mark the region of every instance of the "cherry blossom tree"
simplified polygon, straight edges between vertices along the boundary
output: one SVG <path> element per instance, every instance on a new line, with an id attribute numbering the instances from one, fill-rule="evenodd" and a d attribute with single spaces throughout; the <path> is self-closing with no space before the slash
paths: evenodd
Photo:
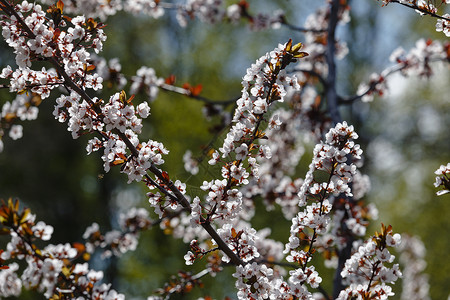
<path id="1" fill-rule="evenodd" d="M 2 103 L 0 126 L 0 153 L 5 149 L 4 139 L 18 140 L 23 136 L 23 122 L 37 119 L 42 101 L 54 101 L 53 117 L 76 139 L 86 139 L 86 155 L 99 154 L 104 173 L 119 169 L 127 183 L 137 182 L 144 188 L 148 206 L 129 209 L 119 216 L 119 229 L 103 232 L 97 222 L 85 229 L 81 242 L 50 243 L 54 229 L 13 198 L 3 200 L 0 209 L 1 231 L 9 238 L 0 255 L 0 296 L 20 296 L 23 290 L 34 290 L 50 299 L 125 299 L 124 295 L 104 279 L 104 273 L 92 267 L 97 253 L 103 258 L 116 257 L 137 249 L 141 233 L 158 226 L 190 246 L 184 257 L 186 268 L 147 299 L 168 299 L 175 294 L 187 295 L 194 288 L 202 288 L 202 279 L 232 267 L 237 299 L 386 299 L 394 294 L 394 285 L 402 276 L 402 298 L 428 299 L 427 277 L 423 275 L 423 245 L 417 238 L 399 234 L 389 225 L 377 224 L 378 231 L 370 234 L 366 228 L 379 216 L 376 206 L 363 200 L 371 185 L 368 176 L 362 173 L 364 150 L 358 142 L 359 136 L 349 119 L 343 117 L 343 107 L 374 101 L 374 97 L 386 94 L 389 80 L 396 74 L 406 77 L 430 78 L 436 68 L 448 67 L 450 59 L 450 42 L 420 39 L 410 51 L 399 47 L 391 56 L 391 65 L 362 82 L 352 96 L 344 96 L 339 93 L 337 59 L 343 59 L 348 51 L 347 45 L 338 39 L 336 30 L 350 21 L 351 7 L 347 1 L 331 0 L 307 17 L 304 26 L 299 26 L 278 10 L 268 14 L 253 14 L 250 2 L 242 1 L 230 4 L 220 0 L 191 0 L 175 2 L 152 0 L 41 1 L 37 2 L 0 0 L 2 34 L 16 63 L 3 66 L 0 77 L 4 89 L 8 90 L 13 100 Z M 239 26 L 246 23 L 253 32 L 283 27 L 305 36 L 302 42 L 289 39 L 260 55 L 242 76 L 240 95 L 236 99 L 216 101 L 202 94 L 202 86 L 188 83 L 177 85 L 174 75 L 161 76 L 152 68 L 142 65 L 132 77 L 123 73 L 120 58 L 108 60 L 102 57 L 103 45 L 108 38 L 104 30 L 110 17 L 122 12 L 130 17 L 161 18 L 172 13 L 182 29 L 195 19 L 209 26 L 225 23 L 229 26 Z M 165 169 L 165 160 L 170 150 L 160 141 L 144 138 L 142 132 L 151 116 L 151 107 L 161 91 L 182 95 L 203 104 L 205 117 L 220 120 L 221 135 L 200 154 L 188 150 L 183 157 L 185 169 L 203 184 L 193 189 Z M 447 1 L 380 1 L 380 6 L 400 5 L 436 21 L 436 31 L 450 37 L 450 16 L 446 11 Z M 280 210 L 290 226 L 285 229 L 287 240 L 281 241 L 270 237 L 271 224 L 258 231 L 253 224 L 259 198 L 267 211 Z M 436 195 L 444 197 L 450 190 L 450 164 L 444 162 L 436 171 Z M 308 169 L 301 177 L 296 170 L 308 140 L 314 144 Z M 333 270 L 332 283 L 326 286 L 320 263 Z M 190 265 L 201 265 L 203 270 L 196 274 L 187 271 Z M 105 97 L 106 86 L 112 86 L 115 91 Z M 399 253 L 403 269 L 395 258 L 394 249 Z M 206 295 L 201 299 L 213 299 Z"/>

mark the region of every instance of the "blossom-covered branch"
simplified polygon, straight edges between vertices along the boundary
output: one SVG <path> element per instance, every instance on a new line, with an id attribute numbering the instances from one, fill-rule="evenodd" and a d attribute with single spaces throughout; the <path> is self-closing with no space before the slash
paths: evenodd
<path id="1" fill-rule="evenodd" d="M 439 196 L 449 193 L 450 193 L 450 163 L 446 164 L 448 165 L 441 165 L 440 168 L 435 171 L 436 176 L 436 180 L 434 184 L 436 188 L 442 187 L 443 188 L 436 193 Z"/>
<path id="2" fill-rule="evenodd" d="M 337 299 L 344 300 L 357 298 L 368 299 L 386 299 L 394 294 L 391 287 L 387 284 L 394 284 L 402 275 L 398 264 L 388 265 L 393 263 L 395 257 L 390 252 L 388 247 L 399 247 L 401 240 L 400 234 L 393 234 L 391 226 L 387 226 L 382 225 L 382 229 L 380 233 L 376 233 L 372 239 L 359 246 L 358 251 L 353 254 L 351 258 L 346 261 L 344 270 L 342 272 L 342 276 L 349 287 L 341 292 Z"/>
<path id="3" fill-rule="evenodd" d="M 427 15 L 432 17 L 437 18 L 436 27 L 436 32 L 442 32 L 448 37 L 450 37 L 450 14 L 447 13 L 442 15 L 438 14 L 438 9 L 440 5 L 445 5 L 450 4 L 450 1 L 446 0 L 442 0 L 437 8 L 435 5 L 435 1 L 425 0 L 382 0 L 384 6 L 390 3 L 396 3 L 414 10 L 421 15 Z"/>
<path id="4" fill-rule="evenodd" d="M 135 108 L 132 103 L 133 97 L 127 98 L 124 92 L 115 94 L 106 103 L 101 99 L 90 97 L 84 89 L 89 88 L 96 89 L 101 88 L 102 79 L 96 74 L 89 74 L 89 52 L 85 49 L 94 48 L 98 53 L 105 38 L 100 24 L 91 19 L 86 20 L 82 17 L 72 18 L 69 26 L 62 18 L 63 5 L 61 1 L 49 9 L 47 13 L 53 13 L 53 19 L 49 19 L 51 26 L 46 25 L 47 18 L 39 5 L 30 4 L 25 1 L 16 7 L 18 11 L 3 0 L 4 10 L 10 18 L 2 20 L 3 31 L 8 33 L 8 44 L 15 49 L 16 57 L 19 67 L 14 73 L 9 66 L 2 71 L 11 82 L 11 91 L 21 91 L 26 80 L 39 82 L 43 76 L 47 82 L 57 82 L 72 91 L 69 96 L 63 95 L 57 99 L 54 114 L 60 122 L 68 122 L 68 130 L 72 132 L 72 138 L 79 138 L 82 134 L 98 132 L 100 139 L 96 137 L 90 140 L 86 149 L 89 153 L 103 149 L 104 168 L 107 173 L 113 165 L 122 165 L 121 171 L 128 175 L 129 182 L 143 180 L 151 188 L 165 189 L 173 194 L 167 194 L 172 200 L 172 204 L 177 203 L 190 211 L 189 201 L 175 184 L 170 179 L 167 174 L 155 166 L 164 163 L 162 155 L 169 153 L 161 143 L 150 140 L 141 144 L 138 137 L 142 127 L 141 118 L 145 118 L 151 113 L 147 103 L 142 103 Z M 240 260 L 236 256 L 220 238 L 210 224 L 205 222 L 202 226 L 216 241 L 221 249 L 230 256 L 235 264 L 239 264 Z M 32 57 L 41 55 L 55 67 L 56 71 L 34 71 L 30 69 Z M 51 89 L 58 85 L 40 86 L 32 91 L 40 94 L 42 98 L 48 97 Z M 41 40 L 42 46 L 36 49 L 30 46 L 26 38 L 32 41 Z M 156 180 L 148 180 L 147 170 L 156 175 Z M 80 39 L 75 48 L 69 43 L 76 39 Z M 24 20 L 19 13 L 28 13 Z M 58 74 L 62 75 L 64 81 L 60 81 Z M 127 154 L 126 149 L 130 150 L 130 155 Z M 59 32 L 55 37 L 54 32 Z M 63 31 L 66 26 L 70 27 Z M 17 86 L 17 82 L 22 84 Z"/>
<path id="5" fill-rule="evenodd" d="M 75 299 L 79 297 L 86 299 L 102 299 L 119 300 L 124 299 L 124 295 L 118 293 L 112 289 L 110 284 L 101 283 L 103 272 L 90 269 L 88 263 L 84 261 L 83 254 L 85 247 L 81 244 L 61 244 L 55 245 L 49 244 L 43 248 L 37 247 L 38 241 L 49 241 L 53 232 L 53 227 L 41 221 L 35 222 L 36 216 L 31 214 L 29 209 L 20 210 L 18 201 L 8 200 L 7 204 L 2 200 L 0 208 L 0 219 L 2 232 L 7 233 L 11 236 L 11 240 L 0 256 L 0 262 L 16 259 L 27 263 L 19 279 L 18 273 L 20 265 L 15 262 L 11 263 L 0 271 L 0 292 L 2 296 L 19 296 L 22 291 L 22 287 L 31 290 L 36 290 L 44 294 L 45 298 L 66 298 Z"/>
<path id="6" fill-rule="evenodd" d="M 390 56 L 390 60 L 397 64 L 383 70 L 380 74 L 373 73 L 370 77 L 369 83 L 361 83 L 358 88 L 356 96 L 342 100 L 341 104 L 349 104 L 356 100 L 360 99 L 364 102 L 368 102 L 372 101 L 375 95 L 383 96 L 386 92 L 388 88 L 387 83 L 387 77 L 398 72 L 405 77 L 414 76 L 428 78 L 433 75 L 433 65 L 447 65 L 450 58 L 450 43 L 437 41 L 420 39 L 416 43 L 415 47 L 408 52 L 401 47 L 397 48 Z"/>

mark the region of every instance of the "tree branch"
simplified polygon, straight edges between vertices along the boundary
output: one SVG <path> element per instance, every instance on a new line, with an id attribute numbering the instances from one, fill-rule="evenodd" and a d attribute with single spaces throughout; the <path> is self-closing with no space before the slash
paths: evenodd
<path id="1" fill-rule="evenodd" d="M 64 84 L 78 94 L 89 103 L 95 112 L 100 115 L 102 114 L 101 108 L 97 106 L 91 97 L 80 87 L 75 83 L 65 71 L 63 67 L 55 57 L 50 57 L 48 60 L 55 68 L 60 75 L 64 78 Z M 244 264 L 243 262 L 228 246 L 217 233 L 210 223 L 203 219 L 201 223 L 202 226 L 216 242 L 221 250 L 229 257 L 233 264 L 238 265 Z M 156 177 L 164 183 L 175 196 L 178 202 L 186 209 L 190 212 L 191 210 L 189 201 L 186 198 L 178 189 L 170 179 L 166 179 L 158 168 L 152 163 L 149 169 Z M 36 36 L 17 13 L 9 4 L 6 0 L 0 0 L 3 5 L 3 9 L 7 14 L 15 16 L 25 31 L 29 36 L 27 37 L 34 39 Z M 139 152 L 125 134 L 116 129 L 114 132 L 121 138 L 134 157 L 138 157 Z"/>
<path id="2" fill-rule="evenodd" d="M 231 99 L 225 100 L 213 100 L 206 97 L 201 96 L 197 95 L 193 95 L 186 89 L 172 85 L 164 83 L 160 85 L 157 86 L 164 91 L 172 92 L 180 94 L 186 96 L 190 98 L 195 99 L 208 104 L 215 105 L 222 105 L 226 106 L 232 104 L 234 104 L 239 98 L 239 97 Z"/>
<path id="3" fill-rule="evenodd" d="M 335 32 L 338 20 L 338 13 L 340 4 L 340 0 L 333 0 L 331 3 L 328 31 L 327 40 L 327 48 L 326 59 L 328 67 L 327 88 L 326 95 L 328 107 L 328 111 L 333 123 L 336 124 L 342 121 L 338 108 L 338 102 L 336 88 L 336 76 L 335 53 L 336 49 L 335 44 Z"/>
<path id="4" fill-rule="evenodd" d="M 445 17 L 437 14 L 421 7 L 413 3 L 406 3 L 402 1 L 396 0 L 390 0 L 389 3 L 396 3 L 415 10 L 420 11 L 420 12 L 436 18 L 448 21 L 450 22 L 450 18 Z"/>

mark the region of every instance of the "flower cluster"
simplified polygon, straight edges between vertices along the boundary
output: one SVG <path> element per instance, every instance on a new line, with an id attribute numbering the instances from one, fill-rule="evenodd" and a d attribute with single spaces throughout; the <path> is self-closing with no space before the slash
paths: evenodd
<path id="1" fill-rule="evenodd" d="M 448 49 L 450 49 L 450 43 L 443 44 L 438 41 L 419 39 L 414 47 L 408 53 L 401 47 L 394 50 L 389 59 L 397 65 L 385 69 L 379 74 L 374 73 L 370 77 L 369 83 L 361 83 L 358 88 L 357 93 L 363 102 L 369 102 L 373 100 L 374 95 L 384 96 L 388 88 L 386 82 L 386 78 L 395 72 L 400 71 L 403 76 L 416 76 L 429 78 L 433 73 L 433 69 L 432 64 L 438 64 L 446 61 L 450 56 Z"/>
<path id="2" fill-rule="evenodd" d="M 307 206 L 304 210 L 300 212 L 292 219 L 291 235 L 283 253 L 288 254 L 287 261 L 299 264 L 300 268 L 290 273 L 291 292 L 298 296 L 306 291 L 303 287 L 303 283 L 307 282 L 313 287 L 317 287 L 316 283 L 322 281 L 313 267 L 307 267 L 314 253 L 313 246 L 319 235 L 325 234 L 329 228 L 330 220 L 329 214 L 333 206 L 329 199 L 332 196 L 344 195 L 348 197 L 352 196 L 349 185 L 356 171 L 356 167 L 352 162 L 361 158 L 362 151 L 358 145 L 352 141 L 358 137 L 352 126 L 344 122 L 338 124 L 325 135 L 325 142 L 318 143 L 314 150 L 314 156 L 308 172 L 298 194 L 300 207 Z M 324 182 L 315 182 L 314 175 L 317 171 L 327 173 L 328 180 Z M 312 200 L 311 204 L 306 206 L 308 200 Z M 305 242 L 309 250 L 305 251 Z"/>
<path id="3" fill-rule="evenodd" d="M 222 19 L 225 12 L 223 8 L 222 0 L 187 0 L 186 4 L 178 9 L 177 14 L 177 20 L 181 26 L 185 27 L 189 18 L 196 16 L 200 20 L 206 23 L 212 24 L 216 23 Z"/>
<path id="4" fill-rule="evenodd" d="M 141 231 L 148 229 L 152 223 L 148 215 L 148 210 L 142 209 L 131 208 L 127 213 L 120 213 L 119 220 L 120 230 L 113 230 L 106 233 L 104 235 L 100 233 L 99 225 L 95 223 L 88 227 L 82 237 L 86 240 L 85 248 L 86 247 L 86 253 L 93 254 L 97 248 L 103 249 L 102 255 L 103 259 L 112 256 L 120 256 L 129 251 L 134 251 L 137 247 L 140 230 Z"/>
<path id="5" fill-rule="evenodd" d="M 98 299 L 119 300 L 125 297 L 112 289 L 110 284 L 97 284 L 103 279 L 103 272 L 89 269 L 88 263 L 74 263 L 82 256 L 84 246 L 80 244 L 74 245 L 67 244 L 49 245 L 41 249 L 36 246 L 36 242 L 49 240 L 53 231 L 53 227 L 41 221 L 36 223 L 35 216 L 31 214 L 29 209 L 20 210 L 18 201 L 13 202 L 10 198 L 7 203 L 1 203 L 0 213 L 1 228 L 3 232 L 8 232 L 12 240 L 6 245 L 6 251 L 1 252 L 0 262 L 16 259 L 24 261 L 25 267 L 20 277 L 18 276 L 19 266 L 16 262 L 10 264 L 7 268 L 0 271 L 0 296 L 4 297 L 11 296 L 20 296 L 22 287 L 29 289 L 35 289 L 43 293 L 46 298 L 58 298 L 62 296 L 74 299 Z"/>
<path id="6" fill-rule="evenodd" d="M 149 97 L 149 101 L 153 101 L 156 97 L 158 93 L 158 87 L 165 82 L 163 79 L 156 76 L 155 71 L 151 68 L 146 67 L 142 67 L 137 70 L 137 74 L 131 78 L 132 83 L 130 89 L 130 93 L 135 94 L 142 91 Z"/>
<path id="7" fill-rule="evenodd" d="M 92 64 L 95 65 L 97 74 L 103 79 L 103 84 L 110 88 L 115 87 L 118 89 L 123 89 L 127 83 L 127 79 L 123 73 L 121 73 L 122 69 L 122 66 L 118 58 L 113 58 L 108 61 L 102 57 L 93 55 L 91 57 Z"/>
<path id="8" fill-rule="evenodd" d="M 145 14 L 156 19 L 159 18 L 164 15 L 165 11 L 159 0 L 127 0 L 129 1 L 124 1 L 123 6 L 124 10 L 128 12 L 130 12 L 134 14 Z M 121 8 L 118 5 L 117 8 Z M 110 1 L 113 2 L 115 1 Z"/>
<path id="9" fill-rule="evenodd" d="M 169 210 L 172 212 L 183 206 L 188 204 L 180 204 L 179 199 L 166 191 L 162 195 L 158 190 L 155 194 L 152 190 L 159 189 L 170 189 L 167 185 L 167 181 L 157 178 L 155 182 L 151 183 L 147 182 L 147 186 L 151 191 L 146 194 L 149 199 L 149 203 L 155 210 L 155 214 L 156 212 L 161 219 Z M 186 192 L 186 184 L 181 182 L 180 180 L 176 180 L 172 185 L 176 192 L 181 194 L 187 202 L 189 198 L 185 196 Z M 168 176 L 166 172 L 164 172 L 163 175 L 168 180 Z M 189 225 L 189 220 L 185 223 Z M 195 202 L 195 199 L 192 201 Z"/>
<path id="10" fill-rule="evenodd" d="M 244 133 L 246 128 L 251 130 L 261 115 L 267 112 L 268 106 L 274 102 L 283 102 L 289 88 L 291 87 L 297 90 L 300 88 L 298 81 L 295 75 L 289 76 L 284 69 L 287 65 L 295 60 L 295 58 L 301 58 L 308 55 L 304 52 L 299 52 L 303 45 L 299 44 L 292 46 L 292 40 L 284 45 L 280 45 L 272 51 L 258 59 L 255 64 L 248 68 L 242 82 L 243 87 L 242 96 L 237 102 L 237 108 L 235 111 L 233 121 L 236 123 L 228 135 L 221 150 L 223 158 L 234 148 L 231 144 L 232 141 L 237 141 Z"/>
<path id="11" fill-rule="evenodd" d="M 356 171 L 356 165 L 352 162 L 361 159 L 362 151 L 359 144 L 355 144 L 354 140 L 358 138 L 357 134 L 354 130 L 353 126 L 349 125 L 345 122 L 339 123 L 326 134 L 325 141 L 316 145 L 313 152 L 314 156 L 308 172 L 306 175 L 304 183 L 299 194 L 300 200 L 300 206 L 304 206 L 308 195 L 316 198 L 321 195 L 323 191 L 328 195 L 336 195 L 343 193 L 348 196 L 352 196 L 351 191 L 348 185 Z M 321 184 L 312 182 L 314 181 L 313 173 L 317 170 L 324 171 L 330 175 L 329 181 Z"/>
<path id="12" fill-rule="evenodd" d="M 225 224 L 217 231 L 219 235 L 230 247 L 245 263 L 259 257 L 259 254 L 255 245 L 255 241 L 257 238 L 256 234 L 256 230 L 252 228 L 245 228 L 241 230 L 237 231 L 231 224 Z M 229 258 L 225 256 L 221 259 L 225 262 L 229 262 Z"/>
<path id="13" fill-rule="evenodd" d="M 439 15 L 438 12 L 439 7 L 442 5 L 450 4 L 450 0 L 443 0 L 439 2 L 434 2 L 423 0 L 400 0 L 396 1 L 388 0 L 383 0 L 383 6 L 388 4 L 392 2 L 401 4 L 405 6 L 415 10 L 415 12 L 422 16 L 427 15 L 437 18 L 436 27 L 436 32 L 443 32 L 448 38 L 450 35 L 450 14 L 447 13 L 443 15 Z"/>
<path id="14" fill-rule="evenodd" d="M 313 299 L 311 294 L 306 288 L 304 284 L 306 281 L 312 288 L 317 288 L 322 280 L 313 266 L 306 268 L 304 272 L 301 268 L 289 272 L 290 275 L 289 282 L 286 282 L 275 273 L 273 269 L 263 264 L 258 264 L 255 262 L 242 266 L 238 266 L 233 276 L 237 278 L 236 287 L 239 290 L 237 295 L 239 299 L 278 299 L 287 300 L 295 297 L 298 299 Z"/>
<path id="15" fill-rule="evenodd" d="M 399 248 L 400 254 L 399 258 L 402 268 L 402 289 L 401 300 L 415 299 L 420 300 L 430 300 L 429 293 L 430 286 L 428 280 L 428 275 L 423 273 L 427 265 L 425 259 L 426 250 L 424 244 L 418 237 L 413 237 L 402 233 L 401 243 Z"/>
<path id="16" fill-rule="evenodd" d="M 21 138 L 23 134 L 23 129 L 22 125 L 18 124 L 13 124 L 18 120 L 24 121 L 25 120 L 34 120 L 37 118 L 39 109 L 38 108 L 39 104 L 41 103 L 41 99 L 39 95 L 33 93 L 32 95 L 21 94 L 17 95 L 15 99 L 11 102 L 7 102 L 3 105 L 1 109 L 0 122 L 0 152 L 4 151 L 3 150 L 3 144 L 2 137 L 5 135 L 4 130 L 9 130 L 8 134 L 11 139 L 16 140 Z"/>
<path id="17" fill-rule="evenodd" d="M 102 79 L 96 74 L 89 74 L 89 63 L 90 53 L 86 50 L 91 48 L 97 53 L 101 51 L 103 43 L 106 39 L 100 24 L 91 19 L 80 16 L 73 18 L 69 22 L 62 18 L 63 5 L 60 1 L 56 7 L 52 7 L 47 10 L 47 14 L 43 11 L 41 6 L 23 1 L 20 5 L 4 10 L 7 14 L 3 16 L 1 22 L 3 35 L 9 46 L 13 48 L 16 55 L 16 62 L 19 68 L 15 71 L 8 67 L 2 71 L 2 78 L 9 79 L 10 83 L 10 91 L 30 90 L 40 95 L 43 99 L 48 97 L 51 90 L 63 83 L 56 70 L 43 68 L 39 71 L 30 70 L 33 61 L 40 59 L 58 63 L 63 66 L 59 72 L 63 71 L 79 86 L 96 90 L 102 88 Z"/>
<path id="18" fill-rule="evenodd" d="M 440 168 L 435 171 L 436 176 L 436 180 L 434 184 L 435 187 L 437 188 L 442 186 L 444 188 L 436 193 L 438 196 L 450 193 L 450 164 L 449 162 L 446 166 L 441 164 Z"/>
<path id="19" fill-rule="evenodd" d="M 7 269 L 0 270 L 0 295 L 4 297 L 9 297 L 13 296 L 17 297 L 21 295 L 22 283 L 18 277 L 16 272 L 17 272 L 20 266 L 16 263 L 10 263 Z"/>
<path id="20" fill-rule="evenodd" d="M 199 163 L 197 160 L 192 157 L 192 152 L 189 150 L 187 150 L 183 156 L 184 167 L 186 171 L 193 175 L 196 175 L 199 171 Z"/>
<path id="21" fill-rule="evenodd" d="M 236 271 L 233 275 L 236 279 L 236 287 L 238 290 L 238 294 L 237 292 L 238 299 L 269 299 L 269 297 L 273 295 L 273 270 L 265 265 L 260 265 L 255 262 L 244 265 L 237 266 Z"/>
<path id="22" fill-rule="evenodd" d="M 441 17 L 447 18 L 445 19 L 438 19 L 436 23 L 436 31 L 438 32 L 442 32 L 448 37 L 450 37 L 450 14 L 445 14 Z"/>
<path id="23" fill-rule="evenodd" d="M 22 1 L 22 4 L 2 6 L 3 14 L 0 21 L 2 28 L 2 33 L 8 45 L 13 48 L 18 68 L 14 69 L 10 66 L 3 68 L 0 74 L 0 78 L 8 81 L 9 90 L 20 94 L 12 103 L 6 102 L 2 108 L 2 121 L 1 127 L 10 129 L 9 133 L 12 139 L 19 139 L 22 135 L 22 125 L 11 125 L 16 119 L 25 120 L 32 120 L 36 118 L 38 113 L 38 107 L 42 100 L 49 97 L 51 91 L 69 80 L 83 88 L 91 88 L 95 90 L 102 88 L 102 78 L 95 74 L 90 74 L 91 68 L 89 63 L 90 55 L 87 49 L 91 48 L 98 53 L 102 48 L 102 44 L 106 37 L 101 28 L 102 26 L 91 19 L 87 19 L 81 16 L 70 19 L 64 19 L 62 13 L 64 6 L 61 1 L 44 12 L 40 5 Z M 42 60 L 51 62 L 55 68 L 41 67 L 39 71 L 31 69 L 33 62 Z M 0 140 L 0 150 L 4 145 Z M 1 130 L 0 138 L 5 134 Z"/>
<path id="24" fill-rule="evenodd" d="M 362 83 L 359 85 L 356 93 L 361 96 L 361 101 L 365 102 L 369 102 L 373 101 L 375 95 L 382 96 L 383 96 L 387 89 L 386 81 L 383 75 L 375 73 L 374 73 L 370 75 L 370 78 L 368 83 Z"/>
<path id="25" fill-rule="evenodd" d="M 309 53 L 309 55 L 302 64 L 302 69 L 312 71 L 316 74 L 327 74 L 328 70 L 328 66 L 326 61 L 327 41 L 327 33 L 326 29 L 328 28 L 330 20 L 330 7 L 320 7 L 317 11 L 311 14 L 307 17 L 303 27 L 305 28 L 305 51 Z M 339 24 L 344 24 L 350 21 L 349 6 L 347 5 L 341 5 L 337 16 Z M 345 57 L 348 52 L 346 43 L 342 41 L 336 40 L 335 44 L 336 50 L 336 56 L 341 59 Z M 301 82 L 305 79 L 301 78 Z"/>
<path id="26" fill-rule="evenodd" d="M 226 8 L 226 14 L 227 18 L 233 23 L 236 23 L 243 18 L 247 18 L 249 20 L 251 29 L 257 31 L 271 28 L 278 29 L 284 21 L 284 12 L 281 10 L 276 10 L 271 14 L 259 13 L 255 15 L 251 15 L 249 12 L 249 3 L 245 1 L 241 1 L 237 4 L 233 4 Z"/>
<path id="27" fill-rule="evenodd" d="M 377 233 L 372 239 L 359 246 L 357 250 L 345 263 L 344 269 L 342 270 L 341 275 L 349 287 L 342 291 L 339 295 L 338 300 L 359 298 L 366 299 L 386 299 L 394 294 L 391 287 L 387 284 L 394 284 L 397 279 L 402 276 L 400 269 L 398 264 L 388 265 L 393 263 L 395 257 L 389 252 L 388 247 L 399 247 L 402 237 L 398 234 L 393 234 L 391 226 L 385 227 L 383 224 L 381 233 Z"/>
<path id="28" fill-rule="evenodd" d="M 140 104 L 135 107 L 131 102 L 132 98 L 128 99 L 123 91 L 121 93 L 117 93 L 110 97 L 109 101 L 102 106 L 102 100 L 96 98 L 92 99 L 92 104 L 81 98 L 79 94 L 73 92 L 68 96 L 63 95 L 58 98 L 54 111 L 54 116 L 61 122 L 68 121 L 68 130 L 72 132 L 73 138 L 77 138 L 83 134 L 96 131 L 102 134 L 102 140 L 96 137 L 90 140 L 86 149 L 89 154 L 94 151 L 104 148 L 104 152 L 102 159 L 104 162 L 104 169 L 107 173 L 113 165 L 123 165 L 121 172 L 128 174 L 129 182 L 141 180 L 151 165 L 159 165 L 164 163 L 162 155 L 169 153 L 162 144 L 158 142 L 150 140 L 147 142 L 140 143 L 137 134 L 141 132 L 142 124 L 142 118 L 146 118 L 150 113 L 150 108 L 146 102 Z M 137 153 L 131 157 L 127 158 L 127 142 L 137 149 Z"/>
<path id="29" fill-rule="evenodd" d="M 411 49 L 408 53 L 401 48 L 395 49 L 391 56 L 390 60 L 401 65 L 402 69 L 401 70 L 404 75 L 412 75 L 428 77 L 432 75 L 432 70 L 431 63 L 438 61 L 442 61 L 448 58 L 449 55 L 447 50 L 450 44 L 431 40 L 420 39 L 416 42 L 415 47 Z"/>

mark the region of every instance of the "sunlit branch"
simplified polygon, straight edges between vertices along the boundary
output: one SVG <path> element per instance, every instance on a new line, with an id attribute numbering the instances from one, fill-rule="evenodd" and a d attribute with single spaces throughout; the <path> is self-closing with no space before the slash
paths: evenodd
<path id="1" fill-rule="evenodd" d="M 404 1 L 394 0 L 390 0 L 389 3 L 396 3 L 415 10 L 420 11 L 420 12 L 433 17 L 440 19 L 445 20 L 450 22 L 450 18 L 439 15 L 424 8 L 417 5 L 418 4 L 412 3 L 405 3 Z"/>
<path id="2" fill-rule="evenodd" d="M 374 91 L 375 91 L 376 85 L 380 83 L 380 80 L 378 80 L 370 83 L 369 87 L 362 93 L 358 95 L 356 95 L 349 97 L 339 97 L 338 105 L 350 105 L 356 101 L 360 100 L 362 98 L 366 95 Z M 387 68 L 380 73 L 380 78 L 384 80 L 391 75 L 404 70 L 413 66 L 413 65 L 405 63 L 399 63 Z M 428 62 L 433 63 L 431 62 L 436 62 L 446 60 L 446 58 L 434 57 L 436 58 L 430 58 Z"/>
<path id="3" fill-rule="evenodd" d="M 375 82 L 371 82 L 367 90 L 362 93 L 361 94 L 350 97 L 341 97 L 339 100 L 339 104 L 342 105 L 349 105 L 358 100 L 359 100 L 366 95 L 374 91 L 377 84 L 379 84 L 379 81 L 373 81 Z M 393 66 L 384 70 L 381 74 L 381 78 L 385 78 L 395 73 L 404 69 L 409 66 L 403 64 L 400 64 Z"/>
<path id="4" fill-rule="evenodd" d="M 170 85 L 165 83 L 157 86 L 164 91 L 172 92 L 186 96 L 190 98 L 195 99 L 208 104 L 217 105 L 223 105 L 225 106 L 230 105 L 235 103 L 239 98 L 235 98 L 227 100 L 215 100 L 205 97 L 197 95 L 192 95 L 189 90 L 179 87 L 172 85 Z"/>

